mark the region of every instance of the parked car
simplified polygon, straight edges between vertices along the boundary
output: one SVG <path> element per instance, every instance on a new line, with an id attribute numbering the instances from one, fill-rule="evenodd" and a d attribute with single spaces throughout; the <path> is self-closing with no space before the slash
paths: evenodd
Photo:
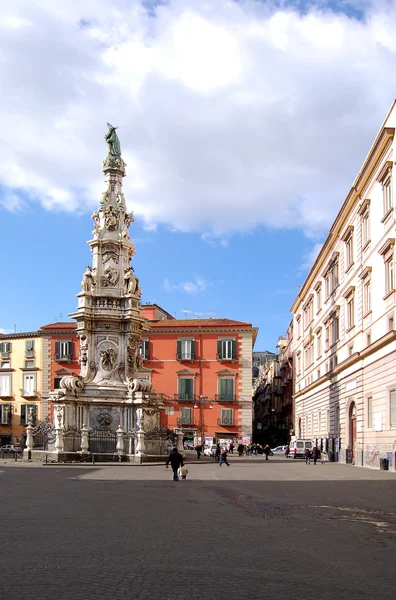
<path id="1" fill-rule="evenodd" d="M 272 449 L 271 450 L 272 453 L 283 453 L 285 452 L 286 446 L 278 446 Z"/>
<path id="2" fill-rule="evenodd" d="M 21 447 L 19 446 L 9 445 L 5 445 L 1 447 L 0 448 L 0 454 L 3 453 L 8 453 L 21 452 Z"/>

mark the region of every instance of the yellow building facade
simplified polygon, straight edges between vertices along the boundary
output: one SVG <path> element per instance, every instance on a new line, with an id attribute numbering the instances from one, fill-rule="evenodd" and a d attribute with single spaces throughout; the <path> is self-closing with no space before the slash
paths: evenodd
<path id="1" fill-rule="evenodd" d="M 0 336 L 0 447 L 6 444 L 18 444 L 24 436 L 26 426 L 31 419 L 36 424 L 42 417 L 42 361 L 43 353 L 41 331 L 18 333 Z"/>

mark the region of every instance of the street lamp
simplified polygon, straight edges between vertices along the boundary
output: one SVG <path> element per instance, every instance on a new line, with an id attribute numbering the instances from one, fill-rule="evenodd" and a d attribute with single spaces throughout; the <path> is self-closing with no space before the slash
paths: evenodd
<path id="1" fill-rule="evenodd" d="M 201 434 L 200 436 L 201 438 L 201 444 L 204 444 L 205 435 L 204 426 L 204 410 L 202 410 L 202 407 L 208 399 L 202 395 L 200 395 L 198 400 L 196 400 L 194 405 L 194 409 L 199 409 L 200 415 L 200 420 L 199 418 Z M 208 409 L 213 409 L 213 406 L 211 401 L 210 401 Z"/>

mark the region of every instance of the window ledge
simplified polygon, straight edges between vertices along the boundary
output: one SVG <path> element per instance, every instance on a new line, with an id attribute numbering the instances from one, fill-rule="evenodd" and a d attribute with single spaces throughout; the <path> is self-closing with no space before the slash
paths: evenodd
<path id="1" fill-rule="evenodd" d="M 347 273 L 351 270 L 354 265 L 354 262 L 351 262 L 347 267 L 345 271 L 345 273 Z"/>
<path id="2" fill-rule="evenodd" d="M 392 288 L 394 289 L 392 289 L 388 292 L 387 292 L 383 298 L 383 300 L 385 300 L 389 298 L 396 290 L 396 289 Z"/>
<path id="3" fill-rule="evenodd" d="M 363 318 L 365 319 L 367 317 L 372 314 L 372 310 L 370 308 L 370 310 L 363 314 Z"/>
<path id="4" fill-rule="evenodd" d="M 363 253 L 368 247 L 369 247 L 371 243 L 371 239 L 369 239 L 364 245 L 362 248 Z"/>
<path id="5" fill-rule="evenodd" d="M 346 333 L 348 333 L 354 329 L 355 328 L 355 324 L 350 327 L 346 329 Z"/>
<path id="6" fill-rule="evenodd" d="M 394 207 L 390 207 L 384 215 L 382 219 L 381 218 L 381 223 L 385 223 L 388 219 L 394 210 Z"/>

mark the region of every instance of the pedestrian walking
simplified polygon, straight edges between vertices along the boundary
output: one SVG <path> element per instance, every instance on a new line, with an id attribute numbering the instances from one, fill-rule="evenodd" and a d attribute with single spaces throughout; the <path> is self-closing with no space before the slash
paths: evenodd
<path id="1" fill-rule="evenodd" d="M 324 449 L 321 453 L 321 464 L 325 464 L 328 460 L 328 456 L 326 451 Z"/>
<path id="2" fill-rule="evenodd" d="M 238 446 L 237 450 L 238 452 L 239 457 L 242 457 L 243 455 L 244 450 L 244 446 L 241 442 Z"/>
<path id="3" fill-rule="evenodd" d="M 232 455 L 234 451 L 234 445 L 231 441 L 229 448 L 229 451 Z"/>
<path id="4" fill-rule="evenodd" d="M 195 449 L 197 453 L 197 459 L 200 459 L 202 451 L 202 446 L 198 444 L 195 448 Z"/>
<path id="5" fill-rule="evenodd" d="M 319 457 L 319 451 L 318 447 L 315 446 L 313 449 L 312 453 L 312 457 L 315 465 L 317 464 L 317 461 Z"/>
<path id="6" fill-rule="evenodd" d="M 224 462 L 227 466 L 230 466 L 229 461 L 228 463 L 227 457 L 228 453 L 226 449 L 224 448 L 221 452 L 220 456 L 220 460 L 219 464 L 220 468 Z"/>
<path id="7" fill-rule="evenodd" d="M 219 442 L 218 444 L 217 442 L 215 451 L 215 455 L 214 457 L 216 461 L 218 461 L 220 460 L 221 448 Z"/>
<path id="8" fill-rule="evenodd" d="M 264 447 L 263 452 L 265 455 L 265 460 L 268 460 L 268 458 L 270 454 L 271 450 L 269 445 L 267 443 Z"/>
<path id="9" fill-rule="evenodd" d="M 288 458 L 290 453 L 290 449 L 289 445 L 286 445 L 284 453 L 285 453 L 285 457 Z"/>
<path id="10" fill-rule="evenodd" d="M 305 450 L 305 460 L 306 464 L 310 464 L 311 454 L 309 449 L 307 447 Z"/>
<path id="11" fill-rule="evenodd" d="M 170 463 L 173 471 L 173 480 L 175 481 L 179 481 L 178 472 L 179 467 L 183 467 L 184 466 L 183 457 L 178 451 L 176 447 L 174 447 L 169 455 L 167 460 L 166 463 L 166 467 L 167 469 Z"/>

